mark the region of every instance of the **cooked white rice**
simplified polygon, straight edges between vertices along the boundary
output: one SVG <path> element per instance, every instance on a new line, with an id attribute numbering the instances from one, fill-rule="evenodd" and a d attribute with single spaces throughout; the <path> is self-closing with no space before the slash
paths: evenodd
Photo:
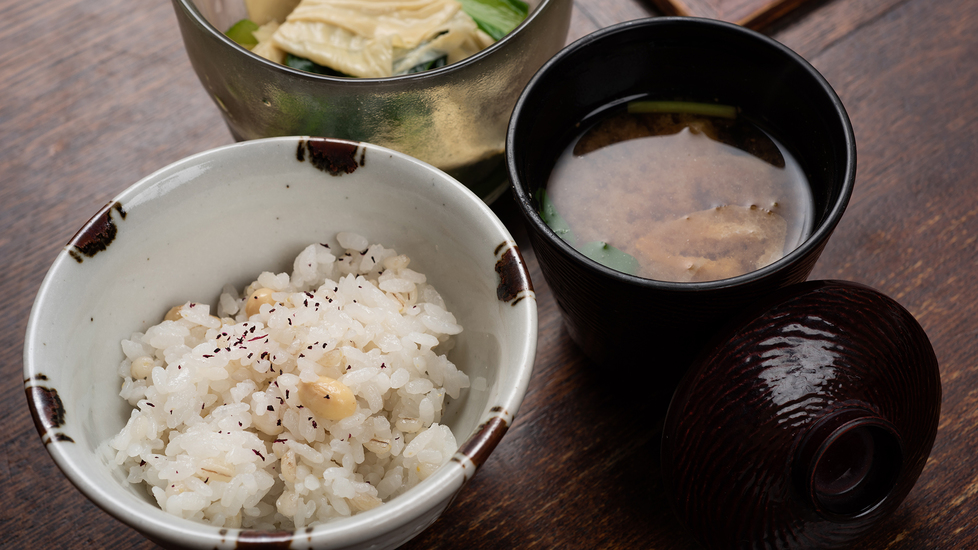
<path id="1" fill-rule="evenodd" d="M 121 395 L 135 407 L 125 428 L 110 441 L 117 463 L 128 472 L 128 482 L 145 484 L 162 509 L 172 514 L 220 526 L 265 529 L 300 528 L 375 507 L 417 484 L 450 458 L 458 447 L 452 432 L 440 422 L 446 396 L 457 399 L 470 380 L 445 357 L 461 327 L 423 275 L 408 268 L 410 259 L 349 232 L 336 235 L 344 253 L 336 255 L 327 244 L 311 244 L 296 257 L 292 274 L 264 272 L 240 294 L 232 286 L 225 286 L 213 317 L 207 304 L 188 303 L 161 323 L 122 342 L 125 358 L 118 371 L 124 379 Z M 338 380 L 355 394 L 355 413 L 341 420 L 327 420 L 300 403 L 300 387 L 323 376 Z M 259 288 L 270 289 L 273 300 L 248 317 L 246 299 Z"/>

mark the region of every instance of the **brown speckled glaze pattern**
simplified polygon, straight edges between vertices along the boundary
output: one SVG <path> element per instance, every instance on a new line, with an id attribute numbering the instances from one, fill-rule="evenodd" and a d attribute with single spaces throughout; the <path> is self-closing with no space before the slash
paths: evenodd
<path id="1" fill-rule="evenodd" d="M 533 287 L 523 258 L 516 243 L 504 242 L 495 247 L 494 254 L 498 259 L 495 265 L 495 270 L 500 279 L 497 288 L 497 297 L 500 301 L 507 302 L 515 306 L 524 298 L 533 294 Z"/>
<path id="2" fill-rule="evenodd" d="M 296 155 L 298 161 L 304 162 L 307 155 L 310 163 L 318 169 L 334 176 L 353 173 L 359 167 L 365 165 L 365 149 L 361 149 L 358 142 L 318 138 L 311 138 L 299 142 Z M 361 153 L 357 157 L 358 148 Z"/>
<path id="3" fill-rule="evenodd" d="M 73 442 L 72 438 L 59 430 L 65 423 L 66 411 L 56 389 L 34 384 L 39 381 L 46 381 L 47 377 L 43 375 L 38 375 L 33 378 L 25 381 L 25 391 L 34 424 L 45 445 L 53 441 Z"/>
<path id="4" fill-rule="evenodd" d="M 503 417 L 493 417 L 483 424 L 479 428 L 459 449 L 453 460 L 458 461 L 458 454 L 464 455 L 470 459 L 476 468 L 481 467 L 494 449 L 502 439 L 509 427 L 509 422 Z"/>
<path id="5" fill-rule="evenodd" d="M 113 210 L 120 219 L 125 219 L 126 213 L 122 206 L 119 202 L 111 202 L 104 207 L 94 216 L 73 236 L 68 245 L 68 252 L 78 263 L 82 263 L 85 257 L 93 257 L 98 253 L 107 249 L 114 240 L 118 232 L 118 228 L 112 217 Z"/>
<path id="6" fill-rule="evenodd" d="M 757 549 L 846 548 L 902 503 L 922 471 L 936 436 L 942 398 L 938 362 L 926 334 L 910 313 L 893 300 L 866 286 L 838 281 L 813 281 L 784 289 L 721 331 L 694 363 L 676 391 L 664 426 L 662 449 L 663 478 L 676 511 L 705 546 L 712 549 Z M 862 480 L 882 479 L 871 499 L 859 501 L 860 480 L 848 494 L 854 505 L 833 508 L 811 497 L 812 457 L 835 444 L 837 465 L 866 465 L 870 474 Z M 834 436 L 860 434 L 859 430 L 881 437 L 866 453 Z"/>

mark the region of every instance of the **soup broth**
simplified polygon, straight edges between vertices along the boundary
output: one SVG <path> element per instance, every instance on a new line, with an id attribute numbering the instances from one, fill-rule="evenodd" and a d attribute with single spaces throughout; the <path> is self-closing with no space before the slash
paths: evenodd
<path id="1" fill-rule="evenodd" d="M 615 269 L 651 279 L 682 282 L 726 279 L 767 266 L 800 245 L 809 236 L 813 225 L 813 201 L 805 174 L 790 153 L 779 142 L 729 107 L 679 103 L 634 102 L 599 117 L 574 139 L 561 155 L 540 198 L 544 220 L 567 241 L 583 253 Z"/>

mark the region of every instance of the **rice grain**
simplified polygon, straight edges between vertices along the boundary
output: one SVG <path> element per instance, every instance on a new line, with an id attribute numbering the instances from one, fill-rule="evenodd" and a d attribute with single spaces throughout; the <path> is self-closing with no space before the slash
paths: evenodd
<path id="1" fill-rule="evenodd" d="M 338 253 L 325 244 L 311 244 L 295 257 L 292 274 L 264 272 L 242 290 L 224 286 L 213 316 L 208 305 L 188 301 L 166 320 L 122 342 L 121 394 L 134 408 L 127 424 L 108 444 L 130 483 L 143 484 L 162 509 L 182 517 L 221 526 L 255 529 L 295 529 L 368 510 L 400 494 L 430 475 L 456 451 L 458 445 L 450 429 L 440 423 L 445 397 L 458 398 L 470 381 L 444 354 L 453 347 L 452 336 L 463 330 L 424 275 L 408 268 L 410 259 L 352 232 L 336 235 L 343 251 Z M 356 397 L 356 411 L 343 419 L 329 420 L 304 407 L 299 398 L 300 384 L 314 382 L 321 377 L 333 378 L 348 387 Z M 271 290 L 270 296 L 249 316 L 246 300 L 260 289 Z"/>

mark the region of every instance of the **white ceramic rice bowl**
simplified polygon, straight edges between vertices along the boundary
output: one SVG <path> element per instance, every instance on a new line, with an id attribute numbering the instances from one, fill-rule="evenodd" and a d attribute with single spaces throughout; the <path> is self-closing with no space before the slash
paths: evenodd
<path id="1" fill-rule="evenodd" d="M 433 523 L 486 458 L 511 424 L 525 394 L 535 354 L 537 327 L 536 301 L 525 265 L 509 232 L 481 199 L 444 173 L 411 157 L 374 145 L 317 138 L 289 137 L 248 141 L 194 155 L 158 171 L 130 187 L 93 217 L 60 253 L 40 287 L 25 336 L 25 383 L 32 415 L 46 448 L 70 481 L 98 506 L 159 544 L 175 548 L 235 548 L 266 542 L 293 548 L 319 547 L 384 549 L 399 546 Z M 461 446 L 453 458 L 417 486 L 377 508 L 347 518 L 292 532 L 266 532 L 218 528 L 179 518 L 163 512 L 144 488 L 126 483 L 125 472 L 100 456 L 97 448 L 121 430 L 132 407 L 119 396 L 120 341 L 159 322 L 170 306 L 191 300 L 214 305 L 224 283 L 244 286 L 263 271 L 290 271 L 295 256 L 308 244 L 330 240 L 340 231 L 353 231 L 412 258 L 412 266 L 437 288 L 464 329 L 448 357 L 472 379 L 485 378 L 447 406 L 442 421 L 451 428 Z"/>

